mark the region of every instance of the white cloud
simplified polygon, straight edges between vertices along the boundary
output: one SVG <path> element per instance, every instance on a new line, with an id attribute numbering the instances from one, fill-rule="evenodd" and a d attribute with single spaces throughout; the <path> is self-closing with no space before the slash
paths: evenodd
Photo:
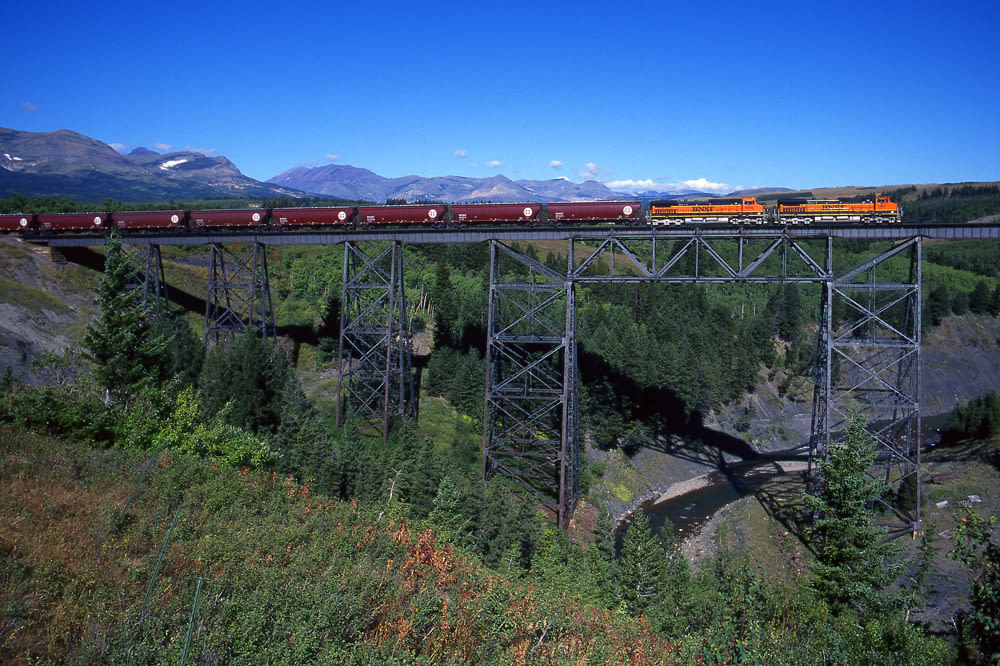
<path id="1" fill-rule="evenodd" d="M 156 150 L 159 152 L 170 152 L 172 149 L 172 145 L 160 142 L 156 142 L 152 144 L 154 150 Z"/>
<path id="2" fill-rule="evenodd" d="M 586 180 L 596 179 L 597 175 L 605 171 L 600 166 L 593 162 L 588 162 L 583 169 L 578 174 L 579 177 Z"/>
<path id="3" fill-rule="evenodd" d="M 492 160 L 488 162 L 487 161 L 486 166 L 492 168 L 496 168 L 502 166 L 503 163 L 497 160 Z"/>
<path id="4" fill-rule="evenodd" d="M 340 160 L 340 156 L 333 154 L 327 154 L 326 157 L 326 161 L 331 162 L 335 162 Z"/>
<path id="5" fill-rule="evenodd" d="M 111 143 L 110 146 L 117 152 L 123 154 L 126 152 L 127 148 L 126 144 L 118 143 Z"/>
<path id="6" fill-rule="evenodd" d="M 201 153 L 202 155 L 209 156 L 215 155 L 219 153 L 218 149 L 210 148 L 205 148 L 193 147 L 188 145 L 183 149 L 188 152 L 192 152 Z"/>
<path id="7" fill-rule="evenodd" d="M 21 102 L 21 109 L 28 113 L 39 113 L 43 111 L 43 109 L 27 101 Z"/>
<path id="8" fill-rule="evenodd" d="M 459 149 L 454 152 L 454 157 L 460 159 L 465 158 L 467 154 L 465 150 Z"/>
<path id="9" fill-rule="evenodd" d="M 685 186 L 691 189 L 703 191 L 725 193 L 733 190 L 728 184 L 712 182 L 704 178 L 697 178 L 699 179 L 681 181 L 681 185 Z"/>
<path id="10" fill-rule="evenodd" d="M 676 193 L 688 191 L 697 191 L 722 194 L 734 191 L 733 187 L 724 183 L 713 182 L 703 178 L 699 178 L 675 182 L 659 182 L 652 179 L 643 179 L 639 180 L 631 179 L 611 181 L 605 181 L 604 184 L 608 187 L 615 190 L 636 191 L 649 190 Z"/>
<path id="11" fill-rule="evenodd" d="M 550 169 L 551 168 L 558 169 L 562 167 L 563 165 L 562 161 L 556 160 L 552 160 L 549 164 Z"/>
<path id="12" fill-rule="evenodd" d="M 634 189 L 638 190 L 645 189 L 655 189 L 659 186 L 651 179 L 640 180 L 626 179 L 625 180 L 605 181 L 604 184 L 611 189 L 621 189 L 630 190 Z"/>

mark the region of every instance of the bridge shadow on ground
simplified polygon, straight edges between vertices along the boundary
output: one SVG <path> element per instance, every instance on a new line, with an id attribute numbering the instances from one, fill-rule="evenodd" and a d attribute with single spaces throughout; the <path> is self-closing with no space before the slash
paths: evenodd
<path id="1" fill-rule="evenodd" d="M 598 356 L 583 351 L 580 355 L 581 380 L 584 386 L 608 384 L 614 392 L 617 404 L 628 409 L 628 419 L 649 425 L 645 428 L 636 428 L 618 442 L 622 451 L 631 458 L 641 449 L 653 450 L 700 465 L 721 474 L 740 496 L 754 495 L 769 515 L 802 540 L 804 535 L 804 516 L 800 497 L 806 486 L 806 473 L 809 457 L 807 444 L 761 452 L 745 439 L 705 426 L 703 411 L 688 410 L 683 400 L 674 392 L 666 389 L 641 387 L 628 377 L 614 371 Z"/>

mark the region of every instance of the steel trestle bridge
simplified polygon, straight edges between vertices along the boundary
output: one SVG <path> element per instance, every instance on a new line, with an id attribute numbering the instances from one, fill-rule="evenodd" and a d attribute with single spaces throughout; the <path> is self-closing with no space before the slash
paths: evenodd
<path id="1" fill-rule="evenodd" d="M 121 235 L 122 243 L 146 250 L 145 293 L 157 302 L 167 297 L 159 246 L 207 244 L 213 248 L 206 312 L 206 342 L 221 341 L 253 326 L 271 338 L 275 332 L 266 266 L 266 248 L 273 245 L 342 244 L 345 250 L 339 354 L 338 419 L 342 407 L 362 418 L 380 420 L 385 436 L 391 420 L 416 413 L 402 254 L 402 243 L 490 243 L 483 448 L 483 476 L 505 475 L 535 494 L 565 528 L 579 496 L 579 420 L 575 292 L 580 284 L 686 283 L 815 284 L 822 292 L 815 360 L 811 435 L 803 445 L 811 464 L 836 446 L 847 419 L 860 412 L 878 445 L 876 474 L 898 490 L 920 496 L 920 384 L 922 239 L 981 240 L 1000 238 L 1000 224 L 890 225 L 830 224 L 779 227 L 772 225 L 739 226 L 474 228 L 461 230 L 403 229 L 387 231 L 221 232 L 201 234 Z M 565 241 L 566 270 L 558 270 L 512 248 L 516 242 Z M 920 501 L 888 502 L 890 534 L 902 534 L 920 529 Z M 847 239 L 888 241 L 864 252 L 865 259 L 847 266 L 835 256 L 837 243 Z M 104 236 L 59 235 L 28 239 L 55 248 L 104 244 Z M 225 249 L 226 244 L 251 248 L 238 256 Z"/>

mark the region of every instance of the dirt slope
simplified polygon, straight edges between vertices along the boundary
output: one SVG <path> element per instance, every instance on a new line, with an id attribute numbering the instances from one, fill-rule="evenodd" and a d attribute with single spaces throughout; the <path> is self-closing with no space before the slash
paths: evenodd
<path id="1" fill-rule="evenodd" d="M 0 236 L 0 372 L 4 372 L 8 366 L 15 375 L 29 372 L 32 359 L 47 352 L 59 353 L 80 339 L 90 318 L 98 312 L 94 302 L 94 291 L 98 278 L 98 273 L 70 263 L 60 264 L 53 261 L 47 248 L 22 242 L 12 237 Z"/>

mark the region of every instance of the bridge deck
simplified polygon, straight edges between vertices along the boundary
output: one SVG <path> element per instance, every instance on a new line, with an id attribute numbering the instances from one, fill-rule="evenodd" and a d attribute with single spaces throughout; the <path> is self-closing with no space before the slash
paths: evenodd
<path id="1" fill-rule="evenodd" d="M 182 245 L 255 242 L 267 245 L 333 245 L 348 242 L 379 241 L 398 241 L 417 244 L 476 243 L 493 240 L 508 241 L 599 239 L 611 237 L 638 239 L 678 239 L 699 236 L 725 238 L 754 238 L 761 239 L 787 237 L 796 239 L 827 238 L 899 240 L 919 236 L 929 238 L 955 240 L 1000 239 L 1000 223 L 959 223 L 955 224 L 916 225 L 831 224 L 778 226 L 772 225 L 737 226 L 725 224 L 647 227 L 643 226 L 629 227 L 615 226 L 514 228 L 509 227 L 453 229 L 406 228 L 402 229 L 291 231 L 254 231 L 240 230 L 200 233 L 129 234 L 121 236 L 123 242 L 131 244 Z M 59 247 L 97 246 L 105 243 L 107 236 L 92 234 L 34 235 L 25 239 L 30 242 Z"/>

